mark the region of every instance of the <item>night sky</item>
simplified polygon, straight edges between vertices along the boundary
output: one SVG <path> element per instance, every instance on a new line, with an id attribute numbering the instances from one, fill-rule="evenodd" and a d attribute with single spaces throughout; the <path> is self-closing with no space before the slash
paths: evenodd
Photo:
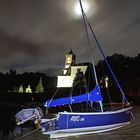
<path id="1" fill-rule="evenodd" d="M 44 72 L 49 75 L 56 74 L 63 69 L 64 65 L 65 58 L 65 54 L 71 50 L 72 48 L 77 57 L 77 62 L 84 62 L 89 61 L 85 44 L 85 39 L 83 31 L 83 27 L 80 16 L 79 18 L 74 11 L 75 3 L 79 0 L 0 0 L 0 72 L 7 73 L 11 68 L 17 70 L 17 73 L 30 72 Z M 99 40 L 106 55 L 107 56 L 117 53 L 133 57 L 140 53 L 140 0 L 86 0 L 89 4 L 89 10 L 87 13 L 88 18 Z M 91 42 L 94 57 L 96 62 L 102 58 L 99 53 L 95 48 L 95 43 Z M 98 55 L 100 57 L 97 59 Z"/>

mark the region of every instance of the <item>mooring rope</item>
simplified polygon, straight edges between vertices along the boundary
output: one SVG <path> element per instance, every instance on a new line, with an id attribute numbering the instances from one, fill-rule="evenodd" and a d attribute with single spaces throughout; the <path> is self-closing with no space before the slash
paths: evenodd
<path id="1" fill-rule="evenodd" d="M 42 128 L 38 128 L 28 133 L 23 135 L 23 136 L 15 138 L 14 140 L 18 140 L 23 138 L 27 136 L 32 134 L 33 133 L 34 133 L 40 129 Z"/>
<path id="2" fill-rule="evenodd" d="M 46 125 L 46 122 L 44 125 L 40 126 L 40 127 L 35 129 L 32 131 L 21 136 L 14 139 L 15 140 L 19 140 L 25 137 L 34 133 L 39 130 L 41 130 L 42 127 Z M 15 134 L 15 136 L 16 136 L 16 135 Z"/>

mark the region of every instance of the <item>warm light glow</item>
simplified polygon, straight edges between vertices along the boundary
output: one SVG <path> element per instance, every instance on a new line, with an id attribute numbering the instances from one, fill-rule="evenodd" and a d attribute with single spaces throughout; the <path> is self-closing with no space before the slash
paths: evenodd
<path id="1" fill-rule="evenodd" d="M 64 3 L 66 3 L 65 8 L 65 9 L 68 13 L 70 17 L 77 19 L 81 19 L 81 14 L 82 16 L 81 9 L 80 5 L 79 0 L 72 0 L 67 2 Z M 96 14 L 97 8 L 98 7 L 95 1 L 96 0 L 81 0 L 84 12 L 89 19 L 93 14 Z"/>
<path id="2" fill-rule="evenodd" d="M 78 2 L 75 4 L 74 11 L 77 16 L 81 16 L 82 14 L 81 15 L 81 10 L 80 3 Z M 89 5 L 86 1 L 82 1 L 82 3 L 83 9 L 85 14 L 87 14 L 87 13 L 89 10 Z"/>

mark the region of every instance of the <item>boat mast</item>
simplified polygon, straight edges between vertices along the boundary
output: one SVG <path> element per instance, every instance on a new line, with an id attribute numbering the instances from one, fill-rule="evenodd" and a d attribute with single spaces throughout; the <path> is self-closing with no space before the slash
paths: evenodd
<path id="1" fill-rule="evenodd" d="M 81 0 L 79 0 L 80 5 L 82 14 L 83 22 L 85 30 L 86 37 L 88 50 L 89 52 L 93 67 L 94 76 L 96 85 L 99 86 L 99 85 L 96 72 L 94 61 L 93 59 L 89 45 L 89 37 L 87 27 L 86 18 L 85 20 L 85 15 L 82 4 Z M 103 112 L 103 108 L 102 101 L 99 101 L 100 107 L 102 112 Z"/>

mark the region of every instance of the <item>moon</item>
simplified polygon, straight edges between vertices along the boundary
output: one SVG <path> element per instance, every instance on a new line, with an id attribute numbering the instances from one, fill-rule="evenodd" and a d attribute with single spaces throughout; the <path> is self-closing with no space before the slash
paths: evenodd
<path id="1" fill-rule="evenodd" d="M 79 0 L 72 0 L 68 2 L 66 1 L 65 5 L 65 9 L 69 15 L 71 17 L 75 19 L 81 19 L 82 15 L 81 9 L 80 5 Z M 92 16 L 92 15 L 96 13 L 97 6 L 95 1 L 93 0 L 81 0 L 84 12 L 87 16 L 88 18 Z"/>
<path id="2" fill-rule="evenodd" d="M 74 11 L 74 12 L 76 16 L 81 17 L 82 14 L 81 11 L 80 3 L 78 1 L 76 4 L 75 2 Z M 88 2 L 84 1 L 82 1 L 83 11 L 84 9 L 85 14 L 87 14 L 89 10 L 90 6 Z"/>

